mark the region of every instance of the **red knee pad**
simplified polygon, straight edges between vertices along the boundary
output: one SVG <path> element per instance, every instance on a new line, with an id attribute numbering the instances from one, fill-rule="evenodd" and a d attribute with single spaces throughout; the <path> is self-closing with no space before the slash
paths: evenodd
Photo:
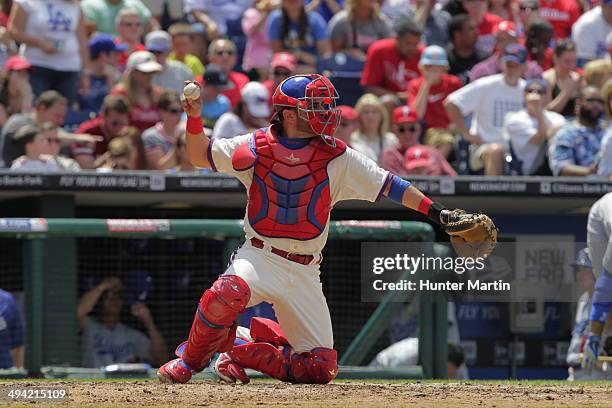
<path id="1" fill-rule="evenodd" d="M 338 374 L 337 357 L 337 351 L 327 348 L 316 348 L 308 352 L 292 354 L 291 358 L 290 369 L 294 382 L 299 383 L 324 384 L 328 383 L 334 379 Z"/>
<path id="2" fill-rule="evenodd" d="M 216 351 L 228 351 L 233 345 L 237 326 L 235 322 L 236 316 L 245 309 L 250 299 L 250 290 L 246 282 L 241 278 L 235 275 L 225 275 L 218 278 L 210 289 L 206 290 L 200 300 L 193 322 L 185 349 L 181 356 L 185 364 L 197 371 L 203 369 Z"/>

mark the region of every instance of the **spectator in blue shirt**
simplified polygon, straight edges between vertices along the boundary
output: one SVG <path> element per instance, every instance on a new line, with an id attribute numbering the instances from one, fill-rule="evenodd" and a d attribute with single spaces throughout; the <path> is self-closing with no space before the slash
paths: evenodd
<path id="1" fill-rule="evenodd" d="M 587 85 L 576 100 L 576 119 L 559 130 L 552 139 L 549 149 L 549 164 L 554 175 L 561 176 L 588 176 L 597 173 L 597 159 L 604 131 L 601 125 L 601 120 L 605 105 L 600 92 L 597 88 Z"/>
<path id="2" fill-rule="evenodd" d="M 275 53 L 284 51 L 292 53 L 298 61 L 298 73 L 316 72 L 317 59 L 331 55 L 331 44 L 327 33 L 325 20 L 316 12 L 307 12 L 302 1 L 290 0 L 282 0 L 281 10 L 276 10 L 270 13 L 268 33 L 272 50 Z"/>
<path id="3" fill-rule="evenodd" d="M 342 10 L 345 0 L 305 0 L 304 3 L 307 11 L 314 11 L 320 14 L 324 18 L 326 22 L 329 22 L 333 16 Z"/>
<path id="4" fill-rule="evenodd" d="M 126 44 L 116 45 L 113 37 L 108 34 L 101 33 L 96 35 L 90 39 L 89 46 L 91 61 L 91 67 L 89 88 L 87 93 L 79 95 L 78 100 L 81 110 L 86 111 L 99 113 L 104 99 L 109 93 L 119 79 L 120 75 L 118 71 L 115 67 L 117 63 L 118 52 L 127 50 Z"/>
<path id="5" fill-rule="evenodd" d="M 0 368 L 5 369 L 13 367 L 23 367 L 24 361 L 24 339 L 23 324 L 19 310 L 14 297 L 9 293 L 0 288 Z"/>

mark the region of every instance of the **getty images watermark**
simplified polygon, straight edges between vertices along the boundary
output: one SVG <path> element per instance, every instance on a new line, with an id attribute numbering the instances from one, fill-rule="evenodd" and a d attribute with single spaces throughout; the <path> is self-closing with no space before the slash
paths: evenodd
<path id="1" fill-rule="evenodd" d="M 418 272 L 430 272 L 428 278 L 415 280 L 411 279 L 402 279 L 392 282 L 386 282 L 383 278 L 373 280 L 372 285 L 373 289 L 377 291 L 459 291 L 467 290 L 488 291 L 498 290 L 511 291 L 511 284 L 500 279 L 492 282 L 481 281 L 480 279 L 467 279 L 467 281 L 441 281 L 431 278 L 432 273 L 445 272 L 451 272 L 461 275 L 468 271 L 484 271 L 486 267 L 486 259 L 482 257 L 475 258 L 430 256 L 423 254 L 413 256 L 398 253 L 390 257 L 375 257 L 372 261 L 372 273 L 376 275 L 392 272 L 408 273 L 412 278 Z"/>
<path id="2" fill-rule="evenodd" d="M 365 302 L 379 302 L 392 295 L 391 301 L 406 301 L 418 294 L 441 294 L 454 299 L 511 302 L 524 302 L 536 299 L 548 301 L 575 301 L 581 294 L 572 265 L 576 253 L 584 244 L 566 240 L 551 241 L 518 241 L 498 244 L 493 253 L 487 258 L 478 257 L 474 258 L 458 257 L 452 247 L 447 244 L 432 243 L 364 242 L 361 249 L 361 299 Z"/>

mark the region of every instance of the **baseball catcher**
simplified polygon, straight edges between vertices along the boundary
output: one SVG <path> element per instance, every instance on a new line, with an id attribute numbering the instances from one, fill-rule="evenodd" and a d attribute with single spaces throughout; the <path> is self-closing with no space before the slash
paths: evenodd
<path id="1" fill-rule="evenodd" d="M 203 294 L 197 307 L 188 339 L 175 350 L 178 357 L 162 366 L 157 373 L 161 381 L 183 383 L 205 367 L 216 352 L 222 353 L 215 365 L 215 370 L 223 380 L 249 382 L 244 369 L 254 369 L 278 380 L 295 383 L 328 383 L 338 375 L 337 354 L 334 349 L 331 320 L 319 277 L 322 250 L 327 240 L 331 208 L 339 201 L 353 199 L 376 201 L 383 196 L 424 214 L 447 229 L 460 255 L 469 257 L 486 256 L 492 251 L 496 238 L 496 230 L 490 219 L 482 214 L 469 214 L 461 210 L 449 211 L 442 205 L 427 198 L 409 182 L 385 170 L 333 137 L 340 118 L 336 103 L 338 96 L 332 83 L 325 76 L 310 74 L 289 77 L 278 86 L 273 95 L 273 114 L 269 127 L 229 139 L 210 140 L 202 133 L 201 100 L 198 96 L 184 99 L 184 108 L 187 114 L 187 154 L 193 165 L 236 176 L 246 187 L 248 200 L 244 222 L 246 241 L 236 252 L 228 269 Z M 242 335 L 235 318 L 246 308 L 264 301 L 272 303 L 279 323 L 264 319 L 253 319 L 249 335 Z"/>

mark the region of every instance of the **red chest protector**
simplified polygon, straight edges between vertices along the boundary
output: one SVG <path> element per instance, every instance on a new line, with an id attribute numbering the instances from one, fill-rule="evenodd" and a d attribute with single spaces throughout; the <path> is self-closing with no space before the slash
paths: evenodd
<path id="1" fill-rule="evenodd" d="M 314 137 L 304 144 L 293 147 L 286 147 L 278 141 L 272 126 L 255 132 L 253 138 L 238 148 L 232 156 L 232 162 L 235 169 L 244 171 L 254 165 L 253 180 L 250 187 L 247 214 L 251 226 L 260 235 L 273 238 L 288 238 L 300 240 L 308 240 L 319 236 L 325 228 L 331 209 L 331 201 L 327 166 L 330 161 L 344 153 L 346 145 L 337 139 L 335 148 L 328 145 L 319 137 Z"/>

